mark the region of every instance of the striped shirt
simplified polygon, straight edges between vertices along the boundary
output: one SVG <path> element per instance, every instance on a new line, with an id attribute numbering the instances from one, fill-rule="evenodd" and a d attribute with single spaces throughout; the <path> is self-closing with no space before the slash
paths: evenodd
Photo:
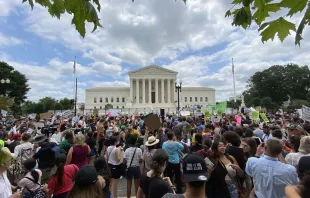
<path id="1" fill-rule="evenodd" d="M 133 147 L 129 147 L 131 148 L 126 149 L 124 156 L 125 160 L 126 158 L 127 163 L 127 167 L 136 167 L 139 166 L 139 162 L 142 156 L 142 150 L 139 148 Z M 136 148 L 136 153 L 135 150 Z M 132 164 L 131 161 L 132 159 Z M 135 154 L 133 153 L 135 152 Z M 131 162 L 131 166 L 130 165 Z M 134 157 L 133 155 L 134 154 Z"/>

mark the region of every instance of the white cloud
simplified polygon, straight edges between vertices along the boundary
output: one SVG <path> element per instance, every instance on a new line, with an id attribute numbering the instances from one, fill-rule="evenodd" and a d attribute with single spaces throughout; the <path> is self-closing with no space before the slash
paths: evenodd
<path id="1" fill-rule="evenodd" d="M 9 36 L 7 36 L 3 34 L 0 31 L 0 47 L 3 46 L 10 46 L 19 45 L 24 43 L 24 41 L 22 41 L 22 40 L 15 37 Z M 0 11 L 1 13 L 1 9 Z"/>
<path id="2" fill-rule="evenodd" d="M 277 39 L 262 44 L 258 31 L 252 28 L 245 30 L 231 26 L 232 19 L 224 17 L 226 10 L 230 8 L 230 1 L 224 0 L 189 0 L 186 6 L 183 1 L 163 0 L 151 0 L 147 1 L 137 0 L 133 3 L 121 0 L 105 1 L 101 0 L 102 9 L 100 13 L 101 22 L 103 26 L 91 34 L 92 24 L 87 24 L 87 33 L 85 39 L 81 38 L 71 23 L 72 15 L 66 14 L 59 20 L 50 16 L 45 8 L 36 5 L 33 11 L 27 6 L 20 7 L 20 1 L 14 0 L 14 2 L 7 1 L 0 7 L 0 11 L 7 8 L 3 15 L 7 16 L 13 12 L 19 12 L 26 13 L 25 20 L 21 20 L 27 27 L 27 31 L 43 38 L 47 41 L 65 46 L 69 50 L 81 54 L 92 61 L 83 65 L 77 63 L 77 75 L 81 78 L 90 79 L 79 83 L 79 98 L 83 98 L 86 93 L 82 90 L 90 86 L 96 87 L 101 86 L 109 87 L 114 86 L 129 86 L 126 72 L 131 69 L 128 65 L 145 66 L 153 63 L 156 58 L 161 58 L 173 61 L 162 66 L 179 72 L 179 76 L 183 81 L 185 86 L 208 86 L 217 89 L 217 101 L 226 99 L 233 95 L 231 64 L 231 58 L 235 59 L 236 89 L 238 95 L 245 89 L 247 79 L 257 71 L 265 69 L 274 64 L 284 64 L 292 62 L 302 65 L 309 64 L 309 57 L 310 43 L 305 41 L 310 40 L 310 29 L 306 28 L 303 36 L 304 40 L 300 48 L 294 46 L 294 33 L 283 44 Z M 72 96 L 73 91 L 72 74 L 73 62 L 61 61 L 66 54 L 54 49 L 59 56 L 50 60 L 44 65 L 15 62 L 8 53 L 0 52 L 0 58 L 9 60 L 14 67 L 26 75 L 32 89 L 28 95 L 33 100 L 49 95 L 56 97 Z M 0 34 L 0 46 L 16 45 L 20 45 L 21 39 Z M 291 20 L 298 22 L 299 18 L 295 17 Z M 92 80 L 93 75 L 101 80 Z M 22 10 L 16 8 L 27 8 Z M 111 77 L 116 81 L 111 81 Z"/>

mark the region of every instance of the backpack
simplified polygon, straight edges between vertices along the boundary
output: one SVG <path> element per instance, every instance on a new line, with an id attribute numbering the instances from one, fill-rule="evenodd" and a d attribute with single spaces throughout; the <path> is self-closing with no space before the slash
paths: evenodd
<path id="1" fill-rule="evenodd" d="M 48 197 L 45 192 L 44 189 L 44 187 L 40 184 L 36 182 L 32 179 L 28 177 L 24 177 L 27 179 L 40 186 L 40 188 L 38 188 L 38 189 L 34 191 L 30 191 L 25 185 L 25 187 L 28 191 L 29 192 L 24 192 L 23 194 L 23 198 L 46 198 Z"/>

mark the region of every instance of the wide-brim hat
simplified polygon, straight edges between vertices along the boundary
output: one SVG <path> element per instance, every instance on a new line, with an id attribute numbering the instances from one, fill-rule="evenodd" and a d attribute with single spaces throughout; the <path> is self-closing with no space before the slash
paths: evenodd
<path id="1" fill-rule="evenodd" d="M 149 136 L 151 137 L 148 137 L 148 141 L 144 144 L 147 146 L 151 146 L 156 145 L 159 141 L 159 139 L 157 139 L 153 136 Z"/>
<path id="2" fill-rule="evenodd" d="M 47 140 L 48 138 L 44 135 L 39 135 L 35 137 L 34 138 L 32 141 L 33 144 L 36 144 L 41 143 Z"/>

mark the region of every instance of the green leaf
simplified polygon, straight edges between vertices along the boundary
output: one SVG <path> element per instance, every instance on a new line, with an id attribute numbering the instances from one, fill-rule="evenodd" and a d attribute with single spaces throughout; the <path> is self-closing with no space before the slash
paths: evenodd
<path id="1" fill-rule="evenodd" d="M 99 0 L 93 0 L 93 1 L 97 6 L 98 11 L 100 11 L 101 7 Z"/>
<path id="2" fill-rule="evenodd" d="M 97 25 L 98 26 L 102 27 L 101 26 L 99 22 L 99 18 L 95 9 L 91 3 L 90 2 L 86 2 L 85 6 L 86 6 L 87 11 L 87 15 L 86 18 L 88 22 L 92 22 L 94 23 L 94 27 L 92 31 L 93 32 L 97 29 Z"/>
<path id="3" fill-rule="evenodd" d="M 252 19 L 252 15 L 249 7 L 243 7 L 239 9 L 237 9 L 232 13 L 234 16 L 233 23 L 231 24 L 237 26 L 241 26 L 245 29 L 248 28 L 251 24 Z"/>
<path id="4" fill-rule="evenodd" d="M 290 34 L 290 30 L 296 31 L 296 29 L 295 24 L 292 23 L 286 20 L 282 17 L 280 17 L 280 18 L 271 22 L 267 25 L 268 27 L 264 29 L 261 33 L 262 38 L 262 42 L 268 41 L 269 39 L 273 40 L 276 34 L 277 34 L 282 43 L 286 37 Z"/>
<path id="5" fill-rule="evenodd" d="M 289 14 L 288 12 L 288 16 L 292 16 L 291 17 L 298 12 L 302 12 L 306 6 L 308 1 L 309 0 L 283 0 L 280 2 L 281 6 L 281 7 L 285 7 L 290 9 Z"/>
<path id="6" fill-rule="evenodd" d="M 228 10 L 225 15 L 225 17 L 230 17 L 232 14 L 230 10 Z"/>
<path id="7" fill-rule="evenodd" d="M 33 0 L 28 0 L 30 6 L 31 6 L 32 11 L 34 6 Z M 22 3 L 26 2 L 27 0 L 23 0 Z"/>
<path id="8" fill-rule="evenodd" d="M 83 0 L 66 0 L 65 3 L 65 7 L 68 12 L 73 14 L 72 24 L 74 24 L 76 28 L 76 29 L 80 34 L 83 37 L 85 37 L 85 31 L 86 33 L 85 26 L 86 14 L 85 1 Z"/>
<path id="9" fill-rule="evenodd" d="M 254 19 L 257 23 L 259 26 L 267 17 L 271 16 L 269 14 L 269 12 L 276 12 L 280 10 L 280 5 L 278 3 L 268 4 L 264 4 L 263 1 L 265 0 L 256 0 L 255 3 L 256 8 L 257 6 L 257 11 L 254 13 L 253 17 Z"/>
<path id="10" fill-rule="evenodd" d="M 50 7 L 51 6 L 51 2 L 48 0 L 36 0 L 34 1 L 41 5 L 45 7 Z"/>
<path id="11" fill-rule="evenodd" d="M 303 40 L 302 35 L 303 31 L 305 27 L 305 26 L 310 24 L 310 2 L 306 11 L 306 12 L 303 17 L 297 29 L 295 39 L 295 45 L 299 45 L 300 47 L 300 41 Z"/>
<path id="12" fill-rule="evenodd" d="M 235 0 L 231 3 L 234 4 L 241 4 L 243 0 Z"/>
<path id="13" fill-rule="evenodd" d="M 242 0 L 243 6 L 248 7 L 251 3 L 252 0 Z"/>
<path id="14" fill-rule="evenodd" d="M 50 6 L 48 10 L 51 15 L 52 16 L 56 16 L 59 20 L 62 13 L 63 14 L 65 11 L 64 0 L 54 0 L 54 4 L 51 6 Z"/>

